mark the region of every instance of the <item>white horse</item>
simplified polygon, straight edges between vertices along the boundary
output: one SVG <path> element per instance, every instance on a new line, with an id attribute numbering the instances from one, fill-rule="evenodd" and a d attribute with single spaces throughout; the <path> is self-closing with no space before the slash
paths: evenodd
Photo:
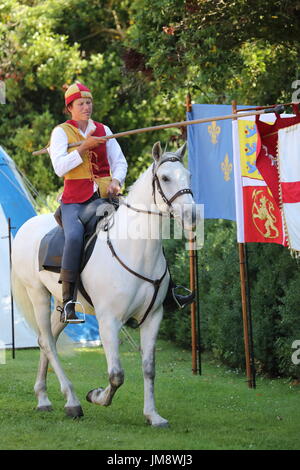
<path id="1" fill-rule="evenodd" d="M 96 314 L 108 368 L 109 385 L 104 389 L 98 388 L 90 391 L 86 397 L 89 402 L 105 406 L 110 405 L 117 389 L 123 384 L 124 374 L 119 357 L 119 331 L 131 317 L 140 323 L 140 334 L 142 361 L 144 380 L 144 415 L 151 426 L 165 426 L 169 423 L 156 412 L 154 393 L 155 361 L 155 344 L 163 312 L 162 304 L 166 294 L 169 282 L 169 274 L 166 268 L 166 262 L 162 249 L 161 236 L 150 236 L 158 225 L 163 216 L 171 214 L 182 222 L 188 231 L 194 228 L 195 220 L 188 208 L 196 207 L 190 190 L 190 175 L 188 170 L 183 167 L 182 160 L 185 150 L 185 145 L 175 153 L 162 153 L 160 143 L 156 142 L 152 150 L 154 162 L 136 181 L 114 215 L 114 219 L 108 232 L 99 232 L 92 255 L 82 273 L 82 283 L 93 304 L 94 310 L 79 293 L 77 298 L 83 305 L 86 312 Z M 56 347 L 57 338 L 66 325 L 59 320 L 60 314 L 55 308 L 62 306 L 61 286 L 58 282 L 58 274 L 43 270 L 39 271 L 38 256 L 40 241 L 48 231 L 55 227 L 56 223 L 52 214 L 45 214 L 31 218 L 20 228 L 13 242 L 12 255 L 12 275 L 14 298 L 22 310 L 25 317 L 34 325 L 37 332 L 40 349 L 40 361 L 34 389 L 38 401 L 37 410 L 51 410 L 52 406 L 47 394 L 46 379 L 49 361 L 60 382 L 61 391 L 66 399 L 65 410 L 68 415 L 75 418 L 83 415 L 82 408 L 71 383 L 66 376 L 59 360 Z M 55 300 L 55 305 L 51 314 L 50 303 L 51 294 Z"/>

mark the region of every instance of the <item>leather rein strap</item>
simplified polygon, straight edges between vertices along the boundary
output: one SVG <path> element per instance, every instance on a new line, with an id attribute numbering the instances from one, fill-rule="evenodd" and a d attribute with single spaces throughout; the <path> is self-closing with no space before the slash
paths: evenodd
<path id="1" fill-rule="evenodd" d="M 154 279 L 148 278 L 138 273 L 127 266 L 120 258 L 117 254 L 113 246 L 109 237 L 109 232 L 107 229 L 107 243 L 111 251 L 113 257 L 115 257 L 122 266 L 129 272 L 139 278 L 143 280 L 152 284 L 154 288 L 154 293 L 151 300 L 149 305 L 142 319 L 137 326 L 137 327 L 141 326 L 141 325 L 147 317 L 154 304 L 161 284 L 168 270 L 167 262 L 166 265 L 165 270 L 161 278 L 153 280 Z"/>

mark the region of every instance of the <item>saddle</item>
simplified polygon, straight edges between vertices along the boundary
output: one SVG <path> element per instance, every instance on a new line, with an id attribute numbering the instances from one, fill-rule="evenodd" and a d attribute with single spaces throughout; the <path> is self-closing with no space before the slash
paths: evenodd
<path id="1" fill-rule="evenodd" d="M 116 198 L 111 199 L 105 198 L 97 198 L 82 208 L 78 216 L 85 228 L 83 248 L 80 269 L 80 274 L 89 260 L 94 248 L 96 242 L 98 230 L 103 229 L 105 224 L 101 228 L 101 221 L 105 222 L 106 218 L 118 209 L 120 201 Z M 51 230 L 45 235 L 41 241 L 39 251 L 39 271 L 46 270 L 60 274 L 63 251 L 65 242 L 64 231 L 62 226 L 60 206 L 54 215 L 58 224 L 55 228 Z M 85 291 L 80 280 L 79 283 L 79 290 L 88 302 L 92 305 L 91 299 Z"/>

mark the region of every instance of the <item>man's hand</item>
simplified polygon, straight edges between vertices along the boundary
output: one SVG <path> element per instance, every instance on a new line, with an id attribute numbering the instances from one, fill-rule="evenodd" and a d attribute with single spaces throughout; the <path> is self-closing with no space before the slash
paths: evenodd
<path id="1" fill-rule="evenodd" d="M 121 189 L 120 182 L 116 179 L 112 179 L 112 180 L 109 185 L 107 190 L 108 196 L 109 197 L 113 197 L 119 194 Z"/>
<path id="2" fill-rule="evenodd" d="M 94 137 L 90 135 L 95 131 L 91 131 L 87 136 L 87 137 L 83 142 L 77 149 L 81 157 L 83 156 L 84 152 L 87 152 L 85 151 L 90 150 L 98 146 L 99 144 L 107 142 L 106 141 L 106 139 L 102 139 L 99 137 Z"/>

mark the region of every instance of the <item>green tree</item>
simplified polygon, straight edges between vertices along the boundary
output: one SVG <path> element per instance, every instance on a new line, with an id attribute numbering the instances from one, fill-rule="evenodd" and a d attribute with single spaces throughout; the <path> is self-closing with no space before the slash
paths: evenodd
<path id="1" fill-rule="evenodd" d="M 299 35 L 300 29 L 299 2 L 278 0 L 274 2 L 234 0 L 229 1 L 199 0 L 135 0 L 131 7 L 131 14 L 134 20 L 128 32 L 127 39 L 128 46 L 140 53 L 146 66 L 150 68 L 161 88 L 170 92 L 178 87 L 189 88 L 200 102 L 226 102 L 235 99 L 246 104 L 267 104 L 286 98 L 290 101 L 292 81 L 299 77 Z"/>

